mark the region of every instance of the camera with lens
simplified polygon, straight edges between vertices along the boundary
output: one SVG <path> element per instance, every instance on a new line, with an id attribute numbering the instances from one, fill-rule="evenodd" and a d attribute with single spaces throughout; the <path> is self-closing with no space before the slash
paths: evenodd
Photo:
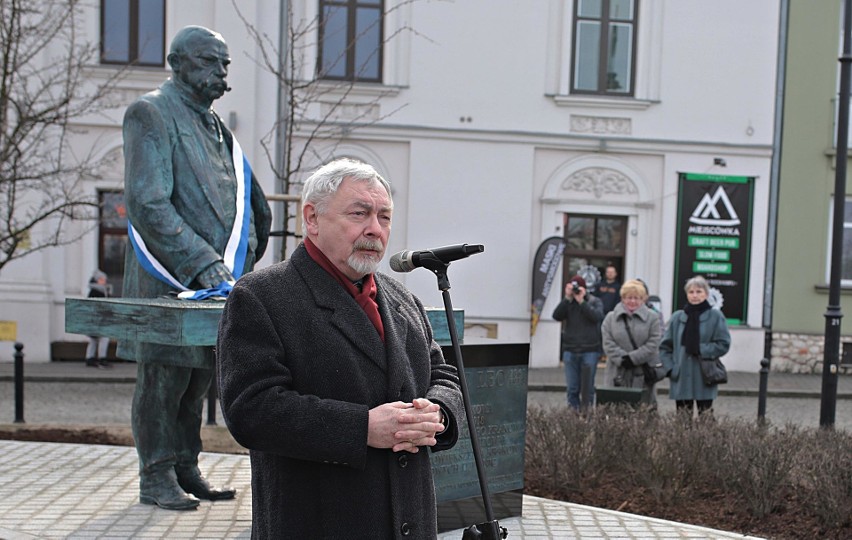
<path id="1" fill-rule="evenodd" d="M 582 294 L 581 290 L 582 284 L 579 282 L 575 280 L 576 281 L 571 281 L 572 289 L 572 294 L 576 296 L 578 296 Z"/>

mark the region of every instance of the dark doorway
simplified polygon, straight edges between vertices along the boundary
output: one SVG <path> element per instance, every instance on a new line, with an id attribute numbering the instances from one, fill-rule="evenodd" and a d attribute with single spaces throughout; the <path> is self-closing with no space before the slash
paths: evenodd
<path id="1" fill-rule="evenodd" d="M 618 272 L 619 278 L 623 279 L 626 244 L 627 216 L 579 214 L 564 214 L 564 236 L 567 243 L 564 253 L 563 270 L 563 285 L 573 276 L 579 273 L 588 279 L 585 274 L 595 272 L 590 266 L 597 270 L 596 275 L 598 280 L 603 276 L 607 265 L 613 265 Z"/>

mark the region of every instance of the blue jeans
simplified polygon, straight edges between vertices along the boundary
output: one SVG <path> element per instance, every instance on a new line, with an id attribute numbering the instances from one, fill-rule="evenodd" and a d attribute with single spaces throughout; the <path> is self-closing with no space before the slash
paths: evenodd
<path id="1" fill-rule="evenodd" d="M 568 351 L 563 351 L 563 358 L 566 380 L 568 405 L 578 411 L 580 407 L 580 397 L 582 366 L 589 366 L 590 373 L 589 377 L 590 391 L 590 404 L 594 404 L 594 382 L 597 365 L 601 354 L 600 352 L 583 352 L 575 353 Z"/>

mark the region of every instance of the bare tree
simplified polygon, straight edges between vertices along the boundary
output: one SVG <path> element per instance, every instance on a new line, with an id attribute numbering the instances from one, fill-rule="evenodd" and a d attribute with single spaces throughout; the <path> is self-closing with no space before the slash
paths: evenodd
<path id="1" fill-rule="evenodd" d="M 0 0 L 0 48 L 2 52 L 0 59 L 0 270 L 10 262 L 42 249 L 71 243 L 81 236 L 80 227 L 68 227 L 72 220 L 93 220 L 97 215 L 97 200 L 81 188 L 82 180 L 93 177 L 98 163 L 92 154 L 93 149 L 80 150 L 72 147 L 74 136 L 82 132 L 80 121 L 114 106 L 107 99 L 110 90 L 123 72 L 117 71 L 97 83 L 91 72 L 98 59 L 99 47 L 86 42 L 81 35 L 85 7 L 77 0 Z"/>
<path id="2" fill-rule="evenodd" d="M 317 49 L 322 26 L 320 17 L 309 20 L 295 18 L 291 1 L 283 1 L 282 32 L 287 32 L 277 40 L 262 32 L 242 15 L 236 0 L 232 0 L 232 4 L 258 47 L 259 57 L 254 60 L 276 78 L 279 86 L 279 112 L 270 131 L 260 141 L 280 188 L 280 193 L 296 198 L 300 192 L 306 165 L 328 159 L 336 147 L 356 130 L 376 123 L 396 113 L 402 106 L 383 114 L 378 113 L 381 100 L 396 90 L 378 91 L 369 98 L 360 97 L 354 108 L 350 97 L 358 84 L 350 80 L 333 80 L 327 77 L 327 72 L 346 60 L 347 53 L 365 33 L 375 31 L 374 25 L 366 28 L 350 40 L 336 58 L 326 60 L 322 72 L 312 66 L 306 69 L 306 62 L 315 59 L 311 51 Z M 298 207 L 294 202 L 285 202 L 280 224 L 284 238 L 280 255 L 281 259 L 286 258 L 287 238 L 297 236 Z M 404 26 L 384 35 L 376 50 L 368 52 L 358 71 L 381 55 L 381 49 L 404 32 L 420 35 L 412 27 Z M 382 20 L 390 13 L 419 0 L 403 0 L 395 3 L 382 14 Z M 320 145 L 324 149 L 325 155 L 318 154 Z"/>

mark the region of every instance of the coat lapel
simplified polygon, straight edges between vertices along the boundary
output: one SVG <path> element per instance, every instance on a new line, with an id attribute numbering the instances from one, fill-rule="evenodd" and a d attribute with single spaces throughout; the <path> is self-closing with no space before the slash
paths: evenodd
<path id="1" fill-rule="evenodd" d="M 300 246 L 293 254 L 291 262 L 302 276 L 313 296 L 316 305 L 331 312 L 329 322 L 371 361 L 385 372 L 387 368 L 385 348 L 376 329 L 363 310 L 341 285 L 330 275 L 310 258 L 304 246 Z"/>
<path id="2" fill-rule="evenodd" d="M 374 363 L 383 370 L 387 370 L 385 349 L 376 329 L 370 321 L 361 307 L 335 281 L 334 285 L 341 288 L 341 293 L 346 297 L 344 301 L 334 307 L 330 304 L 326 304 L 326 307 L 331 307 L 334 311 L 330 322 L 367 357 Z"/>
<path id="3" fill-rule="evenodd" d="M 377 299 L 384 326 L 385 338 L 385 348 L 387 352 L 388 366 L 388 393 L 387 400 L 392 401 L 400 400 L 408 402 L 416 397 L 416 390 L 412 385 L 414 375 L 409 360 L 409 355 L 406 346 L 410 323 L 403 313 L 400 305 L 395 298 L 383 292 L 379 280 L 376 281 L 379 287 Z"/>
<path id="4" fill-rule="evenodd" d="M 180 103 L 180 98 L 172 88 L 164 87 L 164 94 L 168 99 L 173 119 L 178 136 L 178 146 L 185 155 L 196 179 L 204 179 L 210 177 L 211 171 L 205 167 L 208 158 L 202 155 L 200 143 L 196 141 L 199 135 L 190 131 L 198 124 L 198 120 L 192 117 L 189 108 Z M 214 193 L 211 183 L 206 181 L 199 181 L 195 183 L 201 190 L 220 222 L 225 223 L 225 212 L 218 193 Z M 224 130 L 224 126 L 220 123 L 220 127 Z"/>

